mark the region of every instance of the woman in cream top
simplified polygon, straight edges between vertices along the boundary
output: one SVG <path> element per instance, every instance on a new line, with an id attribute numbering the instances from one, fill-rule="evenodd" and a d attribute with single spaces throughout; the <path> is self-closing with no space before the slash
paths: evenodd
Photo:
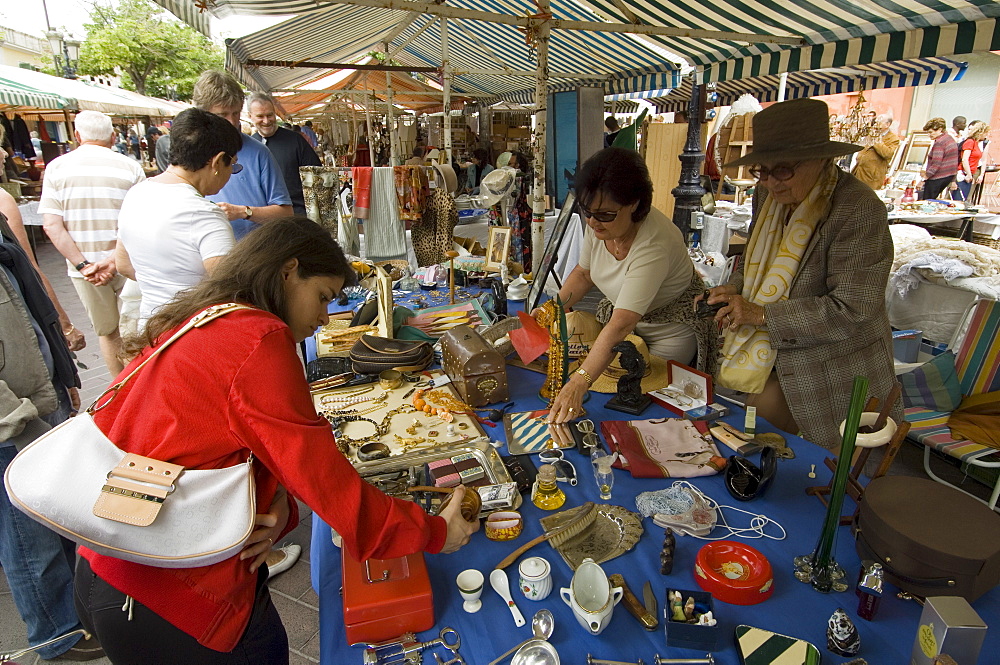
<path id="1" fill-rule="evenodd" d="M 581 168 L 576 179 L 579 208 L 587 224 L 579 261 L 558 294 L 567 308 L 579 301 L 596 285 L 614 308 L 588 355 L 560 392 L 550 410 L 552 422 L 565 422 L 581 414 L 583 398 L 596 378 L 605 371 L 613 359 L 612 347 L 633 332 L 643 338 L 651 353 L 662 358 L 690 364 L 697 351 L 695 333 L 689 324 L 679 323 L 676 313 L 693 309 L 692 284 L 698 279 L 680 231 L 661 211 L 651 208 L 652 185 L 646 165 L 637 152 L 620 148 L 606 148 L 590 158 Z"/>

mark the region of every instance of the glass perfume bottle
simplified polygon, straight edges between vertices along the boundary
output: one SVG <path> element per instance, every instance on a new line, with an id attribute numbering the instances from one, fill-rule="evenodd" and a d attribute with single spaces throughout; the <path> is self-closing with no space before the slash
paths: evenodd
<path id="1" fill-rule="evenodd" d="M 604 454 L 591 458 L 594 464 L 595 478 L 601 500 L 611 500 L 611 492 L 614 482 L 614 478 L 612 466 L 618 455 L 608 455 Z"/>
<path id="2" fill-rule="evenodd" d="M 543 510 L 554 510 L 560 508 L 566 502 L 566 495 L 558 486 L 556 479 L 556 469 L 550 464 L 544 464 L 539 470 L 532 492 L 531 498 L 534 505 Z"/>

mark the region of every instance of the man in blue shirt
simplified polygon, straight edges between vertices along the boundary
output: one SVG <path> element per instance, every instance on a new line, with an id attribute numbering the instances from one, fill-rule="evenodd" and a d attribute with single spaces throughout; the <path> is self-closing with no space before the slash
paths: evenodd
<path id="1" fill-rule="evenodd" d="M 318 143 L 318 138 L 315 132 L 312 128 L 312 120 L 307 120 L 301 130 L 301 132 L 311 147 L 315 149 Z"/>
<path id="2" fill-rule="evenodd" d="M 279 168 L 272 155 L 264 145 L 244 134 L 243 146 L 237 154 L 238 161 L 243 167 L 241 172 L 232 176 L 220 192 L 207 198 L 215 202 L 226 212 L 237 240 L 246 235 L 258 225 L 293 214 L 292 202 Z M 240 130 L 240 115 L 243 107 L 244 93 L 236 79 L 227 73 L 211 70 L 203 73 L 195 85 L 193 92 L 194 106 L 229 120 L 236 128 Z"/>

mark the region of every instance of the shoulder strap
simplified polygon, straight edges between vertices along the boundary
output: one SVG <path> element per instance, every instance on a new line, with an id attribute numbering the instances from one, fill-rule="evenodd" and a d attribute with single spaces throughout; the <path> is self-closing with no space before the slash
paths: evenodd
<path id="1" fill-rule="evenodd" d="M 131 379 L 150 361 L 170 345 L 191 329 L 203 326 L 209 322 L 228 313 L 242 309 L 252 309 L 252 307 L 236 303 L 225 303 L 211 306 L 195 315 L 173 335 L 157 348 L 127 376 L 104 391 L 86 411 L 91 415 L 108 405 L 114 398 L 122 387 Z M 101 403 L 104 398 L 110 394 L 107 400 Z"/>

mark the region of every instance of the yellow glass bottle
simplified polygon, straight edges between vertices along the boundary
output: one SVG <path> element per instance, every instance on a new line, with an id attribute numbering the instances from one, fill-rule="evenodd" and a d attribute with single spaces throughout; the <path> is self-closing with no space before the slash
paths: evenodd
<path id="1" fill-rule="evenodd" d="M 539 508 L 545 510 L 554 510 L 560 508 L 566 502 L 566 497 L 563 491 L 558 487 L 555 468 L 550 464 L 544 464 L 539 470 L 532 492 L 532 502 Z"/>

